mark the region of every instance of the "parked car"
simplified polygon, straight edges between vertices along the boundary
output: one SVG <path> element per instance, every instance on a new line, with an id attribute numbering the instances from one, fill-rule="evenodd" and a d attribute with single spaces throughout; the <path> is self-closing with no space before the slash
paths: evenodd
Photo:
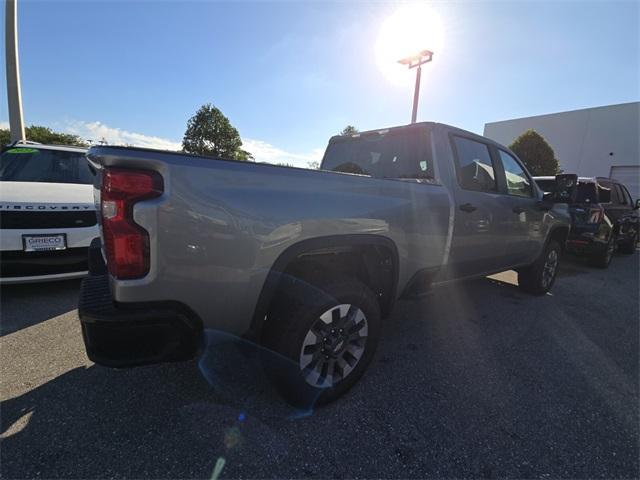
<path id="1" fill-rule="evenodd" d="M 0 155 L 0 283 L 22 283 L 77 278 L 87 274 L 87 256 L 89 243 L 99 235 L 93 195 L 93 177 L 85 157 L 86 149 L 72 147 L 25 143 L 18 143 L 4 150 Z"/>
<path id="2" fill-rule="evenodd" d="M 434 285 L 516 268 L 521 288 L 538 296 L 551 290 L 570 222 L 567 206 L 543 200 L 543 195 L 516 155 L 507 148 L 481 136 L 442 124 L 423 123 L 331 138 L 319 171 L 123 147 L 93 146 L 87 156 L 97 173 L 95 183 L 101 204 L 102 244 L 108 275 L 90 275 L 82 284 L 79 312 L 88 357 L 99 364 L 121 367 L 192 356 L 203 327 L 251 339 L 295 363 L 295 376 L 277 371 L 273 364 L 266 367 L 287 399 L 294 403 L 313 396 L 325 403 L 341 395 L 357 381 L 371 360 L 381 333 L 383 319 L 389 315 L 396 300 L 405 293 L 416 294 Z"/>
<path id="3" fill-rule="evenodd" d="M 633 201 L 626 187 L 617 181 L 609 178 L 599 177 L 593 178 L 579 177 L 575 197 L 569 200 L 572 220 L 572 227 L 567 242 L 567 250 L 588 256 L 592 265 L 602 268 L 607 268 L 616 249 L 622 253 L 631 254 L 635 252 L 639 233 L 639 214 L 640 200 Z M 555 177 L 535 177 L 535 181 L 541 189 L 547 192 L 555 192 Z"/>

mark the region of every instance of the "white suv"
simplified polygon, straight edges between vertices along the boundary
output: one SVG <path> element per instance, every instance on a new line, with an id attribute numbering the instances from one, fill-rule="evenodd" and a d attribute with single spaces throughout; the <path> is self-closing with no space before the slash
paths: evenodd
<path id="1" fill-rule="evenodd" d="M 93 195 L 93 175 L 89 168 L 85 155 L 86 149 L 74 147 L 46 145 L 30 143 L 19 143 L 5 149 L 0 156 L 0 284 L 21 283 L 77 278 L 86 275 L 88 248 L 92 240 L 99 235 Z"/>

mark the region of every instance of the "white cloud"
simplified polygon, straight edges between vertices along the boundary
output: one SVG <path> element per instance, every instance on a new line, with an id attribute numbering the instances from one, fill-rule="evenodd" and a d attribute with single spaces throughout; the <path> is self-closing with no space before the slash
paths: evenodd
<path id="1" fill-rule="evenodd" d="M 259 162 L 274 163 L 284 163 L 299 167 L 308 167 L 308 163 L 316 161 L 319 163 L 325 150 L 318 148 L 306 153 L 293 153 L 279 148 L 265 141 L 244 138 L 242 148 L 250 152 L 254 157 L 255 161 Z"/>
<path id="2" fill-rule="evenodd" d="M 10 125 L 8 121 L 0 121 L 0 129 L 9 129 Z"/>
<path id="3" fill-rule="evenodd" d="M 98 121 L 89 122 L 83 121 L 71 121 L 66 124 L 64 128 L 65 131 L 79 136 L 84 139 L 93 141 L 95 143 L 103 139 L 109 144 L 116 145 L 128 145 L 146 148 L 150 148 L 175 151 L 181 149 L 181 143 L 169 139 L 132 132 L 108 126 Z"/>
<path id="4" fill-rule="evenodd" d="M 80 136 L 81 138 L 97 142 L 103 139 L 109 144 L 116 145 L 130 145 L 140 147 L 167 150 L 181 150 L 181 143 L 169 139 L 132 132 L 109 126 L 99 121 L 90 122 L 82 121 L 70 121 L 63 124 L 62 130 Z M 319 148 L 303 153 L 295 153 L 284 150 L 262 140 L 243 138 L 243 148 L 252 154 L 257 162 L 290 164 L 299 167 L 308 167 L 309 162 L 320 161 L 324 150 Z"/>
<path id="5" fill-rule="evenodd" d="M 99 121 L 85 121 L 67 120 L 53 125 L 54 129 L 77 135 L 83 139 L 96 143 L 104 139 L 110 145 L 129 145 L 138 147 L 177 151 L 181 149 L 181 143 L 174 140 L 125 130 L 107 125 Z M 300 167 L 308 167 L 310 162 L 320 162 L 324 151 L 323 147 L 304 152 L 292 152 L 282 149 L 262 140 L 243 138 L 243 148 L 253 155 L 255 161 L 275 164 L 282 163 Z M 9 129 L 9 123 L 5 121 L 0 121 L 0 128 Z"/>

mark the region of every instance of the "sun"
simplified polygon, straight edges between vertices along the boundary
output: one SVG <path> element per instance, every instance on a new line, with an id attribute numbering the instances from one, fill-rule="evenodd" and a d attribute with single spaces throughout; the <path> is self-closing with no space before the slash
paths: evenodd
<path id="1" fill-rule="evenodd" d="M 401 7 L 384 21 L 381 27 L 376 44 L 376 60 L 379 68 L 392 83 L 399 85 L 410 83 L 415 77 L 407 71 L 407 67 L 398 64 L 398 60 L 427 49 L 434 52 L 434 61 L 442 50 L 443 40 L 443 27 L 439 15 L 430 6 L 423 4 L 409 4 Z"/>

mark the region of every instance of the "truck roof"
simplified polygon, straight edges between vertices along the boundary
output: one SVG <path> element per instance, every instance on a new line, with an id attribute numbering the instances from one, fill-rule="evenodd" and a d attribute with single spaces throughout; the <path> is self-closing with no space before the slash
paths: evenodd
<path id="1" fill-rule="evenodd" d="M 376 134 L 381 135 L 398 130 L 413 129 L 418 129 L 428 127 L 432 129 L 438 127 L 443 128 L 448 131 L 469 137 L 474 137 L 484 142 L 490 142 L 501 148 L 511 152 L 511 151 L 507 146 L 503 145 L 496 141 L 473 132 L 468 131 L 451 125 L 437 122 L 418 122 L 416 123 L 371 130 L 360 132 L 350 135 L 336 135 L 332 136 L 329 142 L 342 141 L 363 136 L 374 135 Z"/>

